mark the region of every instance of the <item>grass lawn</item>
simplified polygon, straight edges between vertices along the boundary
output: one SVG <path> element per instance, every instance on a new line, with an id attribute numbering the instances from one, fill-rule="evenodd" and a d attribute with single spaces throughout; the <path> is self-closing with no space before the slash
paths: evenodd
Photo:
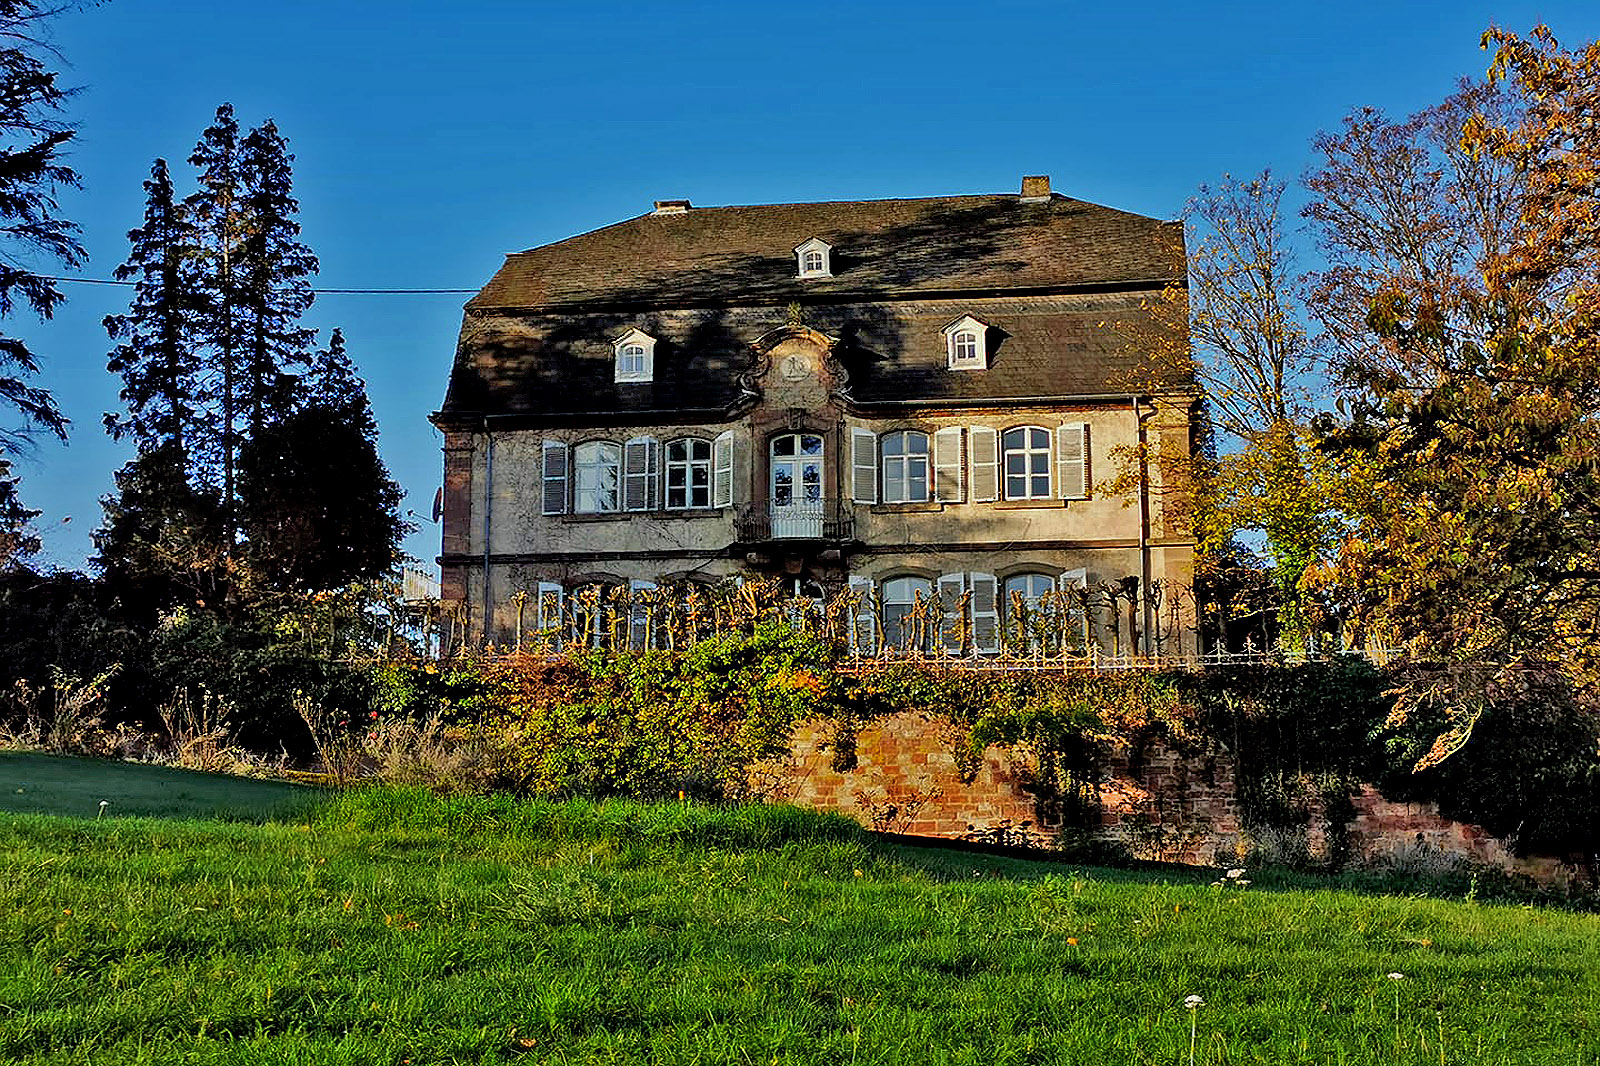
<path id="1" fill-rule="evenodd" d="M 44 813 L 96 818 L 102 800 L 107 801 L 104 817 L 135 815 L 174 818 L 240 818 L 261 821 L 305 805 L 317 796 L 316 790 L 292 784 L 131 763 L 19 752 L 0 752 L 0 812 Z"/>
<path id="2" fill-rule="evenodd" d="M 1592 1064 L 1600 1054 L 1600 918 L 1552 910 L 1264 886 L 1225 891 L 1179 873 L 1092 870 L 874 843 L 842 821 L 786 808 L 541 804 L 384 790 L 339 796 L 293 820 L 262 824 L 0 815 L 0 1062 L 203 1063 L 909 1063 L 1188 1063 L 1191 1019 L 1182 999 L 1196 993 L 1196 1063 Z"/>

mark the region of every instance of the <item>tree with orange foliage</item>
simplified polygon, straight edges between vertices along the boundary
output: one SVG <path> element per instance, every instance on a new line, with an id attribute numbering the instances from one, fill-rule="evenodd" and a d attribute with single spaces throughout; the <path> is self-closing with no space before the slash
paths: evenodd
<path id="1" fill-rule="evenodd" d="M 1406 685 L 1394 724 L 1430 716 L 1437 734 L 1418 759 L 1419 768 L 1437 765 L 1467 744 L 1497 692 L 1523 691 L 1516 678 L 1557 671 L 1568 679 L 1580 706 L 1600 706 L 1600 126 L 1600 42 L 1569 51 L 1541 26 L 1525 37 L 1492 28 L 1483 40 L 1495 52 L 1487 84 L 1465 87 L 1444 104 L 1398 124 L 1364 111 L 1318 143 L 1326 162 L 1307 179 L 1318 199 L 1308 210 L 1330 263 L 1312 301 L 1350 389 L 1351 419 L 1329 436 L 1329 448 L 1364 467 L 1367 484 L 1357 526 L 1332 578 L 1353 592 L 1350 608 L 1365 625 L 1404 643 L 1415 658 L 1442 664 Z"/>

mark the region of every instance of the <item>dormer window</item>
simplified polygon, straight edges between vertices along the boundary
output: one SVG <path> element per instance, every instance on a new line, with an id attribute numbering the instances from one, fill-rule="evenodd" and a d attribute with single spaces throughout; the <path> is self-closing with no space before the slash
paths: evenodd
<path id="1" fill-rule="evenodd" d="M 797 257 L 798 277 L 803 278 L 831 277 L 831 246 L 818 238 L 812 238 L 794 248 Z"/>
<path id="2" fill-rule="evenodd" d="M 614 381 L 619 382 L 648 382 L 653 380 L 653 355 L 656 339 L 635 328 L 613 341 L 615 361 Z"/>
<path id="3" fill-rule="evenodd" d="M 967 314 L 946 326 L 943 331 L 947 340 L 947 367 L 952 370 L 987 370 L 986 334 L 988 328 L 985 323 Z"/>

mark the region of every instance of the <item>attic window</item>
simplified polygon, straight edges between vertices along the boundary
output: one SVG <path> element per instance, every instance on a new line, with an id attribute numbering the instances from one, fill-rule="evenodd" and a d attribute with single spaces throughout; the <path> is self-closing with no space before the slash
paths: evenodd
<path id="1" fill-rule="evenodd" d="M 947 367 L 952 370 L 987 370 L 986 334 L 988 326 L 971 315 L 966 315 L 946 326 L 943 331 L 947 341 Z"/>
<path id="2" fill-rule="evenodd" d="M 818 238 L 811 238 L 794 249 L 797 258 L 798 278 L 831 277 L 831 246 Z"/>
<path id="3" fill-rule="evenodd" d="M 635 328 L 628 331 L 613 342 L 615 362 L 614 381 L 619 382 L 648 382 L 653 380 L 653 355 L 656 339 Z"/>

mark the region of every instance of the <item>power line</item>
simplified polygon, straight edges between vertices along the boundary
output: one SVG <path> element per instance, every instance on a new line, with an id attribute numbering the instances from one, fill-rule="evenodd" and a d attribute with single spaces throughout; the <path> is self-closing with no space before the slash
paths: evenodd
<path id="1" fill-rule="evenodd" d="M 312 293 L 316 295 L 344 295 L 348 294 L 369 295 L 472 295 L 478 293 L 478 289 L 412 288 L 312 288 Z M 127 287 L 137 285 L 135 281 L 40 275 L 41 279 L 63 283 Z"/>

